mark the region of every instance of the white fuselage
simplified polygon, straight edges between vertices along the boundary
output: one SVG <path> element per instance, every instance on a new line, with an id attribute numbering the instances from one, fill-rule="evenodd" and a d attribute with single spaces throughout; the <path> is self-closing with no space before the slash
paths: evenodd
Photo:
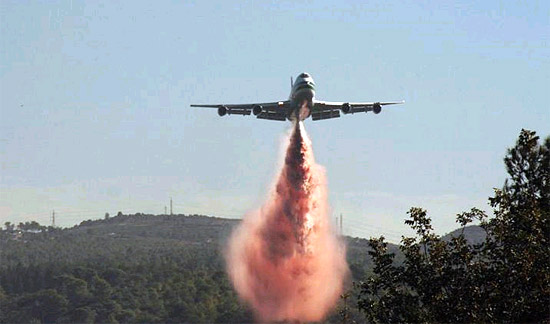
<path id="1" fill-rule="evenodd" d="M 311 109 L 313 106 L 313 101 L 315 94 L 315 84 L 311 76 L 306 73 L 301 73 L 297 78 L 295 82 L 293 83 L 289 99 L 291 103 L 289 110 L 287 113 L 287 118 L 290 120 L 294 120 L 298 117 L 298 120 L 303 120 L 307 118 L 311 115 Z"/>

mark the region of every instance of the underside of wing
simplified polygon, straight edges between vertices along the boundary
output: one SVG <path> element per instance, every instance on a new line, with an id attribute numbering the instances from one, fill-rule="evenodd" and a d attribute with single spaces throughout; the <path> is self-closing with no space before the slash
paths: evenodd
<path id="1" fill-rule="evenodd" d="M 339 111 L 342 111 L 343 114 L 350 114 L 361 112 L 367 112 L 372 111 L 376 114 L 380 113 L 382 106 L 388 105 L 399 104 L 405 103 L 402 101 L 378 102 L 337 102 L 321 101 L 315 100 L 313 104 L 312 116 L 317 115 L 322 116 L 326 116 L 329 114 L 335 117 L 317 118 L 322 119 L 339 117 Z M 333 112 L 338 112 L 338 116 Z"/>
<path id="2" fill-rule="evenodd" d="M 336 118 L 340 117 L 340 112 L 339 110 L 335 108 L 336 109 L 329 109 L 318 111 L 312 111 L 311 116 L 313 121 Z"/>
<path id="3" fill-rule="evenodd" d="M 281 111 L 282 112 L 262 112 L 256 116 L 259 119 L 273 120 L 280 121 L 285 121 L 286 119 L 286 115 L 285 113 Z"/>
<path id="4" fill-rule="evenodd" d="M 286 120 L 286 111 L 290 104 L 290 101 L 280 101 L 276 102 L 259 103 L 243 104 L 192 104 L 191 107 L 210 108 L 218 108 L 218 116 L 233 115 L 249 115 L 254 114 L 258 119 L 279 120 L 283 121 Z"/>

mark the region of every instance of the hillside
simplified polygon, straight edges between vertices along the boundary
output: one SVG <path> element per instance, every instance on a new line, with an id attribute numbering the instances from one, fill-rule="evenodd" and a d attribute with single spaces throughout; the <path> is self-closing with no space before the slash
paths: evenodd
<path id="1" fill-rule="evenodd" d="M 241 220 L 195 215 L 120 215 L 100 220 L 89 220 L 71 228 L 62 229 L 50 227 L 23 231 L 0 231 L 0 301 L 5 293 L 4 309 L 10 309 L 7 319 L 13 319 L 25 313 L 37 318 L 43 311 L 25 302 L 46 296 L 62 302 L 65 311 L 64 320 L 79 321 L 92 318 L 96 321 L 110 321 L 110 316 L 119 321 L 217 322 L 232 321 L 245 322 L 254 320 L 250 311 L 240 304 L 225 274 L 223 251 L 230 233 Z M 347 248 L 347 257 L 351 272 L 351 277 L 347 285 L 362 280 L 372 271 L 372 262 L 368 252 L 369 248 L 367 239 L 345 237 Z M 76 280 L 88 294 L 74 302 L 74 293 L 69 288 Z M 403 256 L 397 245 L 388 244 L 388 250 L 396 255 L 396 263 L 402 263 Z M 108 287 L 108 293 L 96 290 L 98 280 Z M 362 317 L 355 309 L 349 309 L 351 316 L 359 321 Z M 140 296 L 144 291 L 158 297 L 144 300 Z M 110 296 L 110 304 L 102 300 L 100 296 Z M 329 322 L 337 321 L 338 313 L 329 318 Z M 476 229 L 466 228 L 467 235 Z M 353 304 L 357 301 L 352 297 L 348 304 Z M 160 314 L 157 309 L 162 304 Z"/>
<path id="2" fill-rule="evenodd" d="M 139 259 L 148 258 L 153 250 L 156 256 L 169 255 L 177 251 L 198 251 L 215 256 L 216 262 L 221 262 L 221 255 L 225 244 L 232 230 L 241 221 L 236 219 L 228 219 L 198 215 L 147 215 L 143 214 L 127 215 L 120 215 L 108 219 L 84 221 L 72 228 L 52 230 L 40 233 L 24 232 L 18 240 L 4 234 L 3 243 L 0 249 L 1 256 L 0 268 L 4 268 L 12 264 L 30 265 L 51 262 L 88 262 L 98 259 L 104 260 L 131 257 L 127 262 L 135 262 Z M 367 253 L 368 243 L 366 239 L 345 237 L 348 248 L 348 259 L 356 279 L 363 276 L 371 264 Z M 390 244 L 390 251 L 400 254 L 397 246 Z"/>
<path id="3" fill-rule="evenodd" d="M 475 225 L 471 225 L 466 227 L 463 229 L 457 229 L 447 234 L 442 237 L 443 240 L 448 241 L 453 237 L 457 237 L 463 233 L 466 240 L 471 244 L 479 244 L 484 242 L 486 237 L 486 233 L 484 229 L 479 226 Z"/>
<path id="4" fill-rule="evenodd" d="M 36 305 L 36 300 L 47 300 L 64 310 L 50 316 L 67 321 L 107 321 L 186 322 L 252 322 L 253 318 L 249 310 L 240 304 L 225 274 L 223 251 L 229 235 L 240 220 L 194 215 L 120 215 L 102 220 L 89 220 L 71 228 L 63 229 L 37 226 L 31 230 L 0 231 L 0 299 L 7 321 L 24 318 L 48 321 L 44 316 L 44 309 Z M 348 259 L 352 275 L 349 282 L 359 280 L 371 271 L 371 262 L 367 252 L 368 240 L 346 237 L 348 249 Z M 75 283 L 80 285 L 79 292 L 85 295 L 75 298 Z M 336 321 L 336 312 L 328 321 Z M 398 251 L 397 246 L 391 245 L 391 251 Z"/>

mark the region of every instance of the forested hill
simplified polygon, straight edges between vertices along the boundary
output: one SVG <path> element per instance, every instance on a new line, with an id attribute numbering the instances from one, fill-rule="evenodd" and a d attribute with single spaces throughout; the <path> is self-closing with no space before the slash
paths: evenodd
<path id="1" fill-rule="evenodd" d="M 85 221 L 75 227 L 63 229 L 41 226 L 35 222 L 6 226 L 0 233 L 0 322 L 143 322 L 206 323 L 249 323 L 254 321 L 251 311 L 240 303 L 226 276 L 223 251 L 229 235 L 240 220 L 194 215 L 124 215 L 119 213 L 116 217 Z M 373 273 L 373 264 L 368 252 L 373 250 L 367 239 L 346 237 L 347 257 L 351 272 L 348 289 L 352 282 L 360 283 Z M 364 321 L 364 316 L 357 310 L 357 291 L 354 287 L 346 302 L 342 300 L 327 322 L 341 322 L 339 311 L 346 310 L 346 318 L 358 322 Z M 442 237 L 447 242 L 463 233 L 473 243 L 478 243 L 486 233 L 479 226 L 467 226 Z M 398 246 L 387 243 L 388 252 L 395 254 L 394 263 L 401 265 L 405 257 Z"/>
<path id="2" fill-rule="evenodd" d="M 92 221 L 85 221 L 68 231 L 80 233 L 85 230 L 86 234 L 99 235 L 105 235 L 119 237 L 155 237 L 165 239 L 173 239 L 182 241 L 191 244 L 208 243 L 224 241 L 230 233 L 233 227 L 238 224 L 241 220 L 205 216 L 199 215 L 146 215 L 142 214 L 128 215 L 119 214 L 118 216 L 102 220 Z"/>
<path id="3" fill-rule="evenodd" d="M 234 220 L 203 216 L 165 215 L 156 216 L 139 214 L 133 215 L 120 215 L 103 220 L 85 221 L 76 227 L 64 229 L 39 227 L 28 230 L 8 232 L 3 231 L 0 267 L 4 268 L 11 265 L 19 264 L 24 266 L 56 262 L 66 263 L 104 261 L 127 263 L 137 263 L 150 259 L 182 257 L 183 254 L 194 252 L 201 255 L 211 255 L 218 251 L 238 220 Z"/>
<path id="4" fill-rule="evenodd" d="M 225 274 L 223 251 L 230 233 L 240 220 L 194 215 L 122 215 L 117 216 L 94 221 L 89 220 L 71 228 L 64 229 L 41 226 L 35 222 L 9 226 L 0 232 L 0 307 L 0 321 L 59 321 L 84 322 L 92 320 L 98 322 L 120 321 L 125 322 L 141 321 L 152 322 L 253 322 L 251 312 L 240 304 Z M 360 280 L 371 271 L 371 262 L 367 252 L 368 240 L 356 238 L 346 238 L 348 249 L 348 259 L 354 280 Z M 390 250 L 400 254 L 396 245 L 390 245 Z"/>
<path id="5" fill-rule="evenodd" d="M 87 220 L 71 228 L 64 229 L 41 226 L 36 223 L 34 227 L 20 225 L 21 230 L 2 231 L 0 253 L 0 269 L 14 264 L 27 265 L 56 262 L 89 262 L 95 260 L 107 260 L 121 262 L 137 262 L 143 259 L 167 257 L 173 257 L 172 252 L 184 253 L 191 250 L 202 251 L 207 254 L 216 251 L 218 260 L 229 236 L 234 227 L 239 224 L 240 220 L 198 215 L 148 215 L 144 214 L 126 215 L 120 214 L 116 216 L 99 220 Z M 346 237 L 351 264 L 361 263 L 366 266 L 368 241 L 366 239 Z M 390 244 L 390 250 L 398 251 L 397 246 Z"/>

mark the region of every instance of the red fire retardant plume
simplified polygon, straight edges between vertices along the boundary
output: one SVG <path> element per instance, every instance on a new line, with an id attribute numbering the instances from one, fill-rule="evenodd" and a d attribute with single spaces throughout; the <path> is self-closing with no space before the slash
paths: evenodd
<path id="1" fill-rule="evenodd" d="M 324 169 L 315 163 L 310 141 L 301 122 L 297 122 L 290 136 L 283 167 L 273 190 L 265 204 L 260 209 L 245 216 L 242 223 L 231 236 L 226 256 L 229 275 L 239 296 L 255 309 L 259 321 L 321 321 L 334 306 L 342 292 L 344 279 L 348 272 L 345 256 L 345 247 L 335 234 L 331 225 L 327 200 L 327 190 Z"/>

